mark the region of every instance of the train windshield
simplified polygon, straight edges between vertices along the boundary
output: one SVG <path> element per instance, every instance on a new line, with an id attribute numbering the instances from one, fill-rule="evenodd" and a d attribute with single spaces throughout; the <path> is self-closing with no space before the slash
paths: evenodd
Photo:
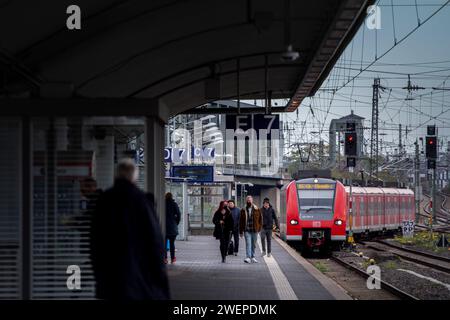
<path id="1" fill-rule="evenodd" d="M 316 184 L 314 185 L 298 184 L 298 192 L 300 216 L 301 220 L 331 220 L 333 216 L 335 185 L 331 184 Z"/>

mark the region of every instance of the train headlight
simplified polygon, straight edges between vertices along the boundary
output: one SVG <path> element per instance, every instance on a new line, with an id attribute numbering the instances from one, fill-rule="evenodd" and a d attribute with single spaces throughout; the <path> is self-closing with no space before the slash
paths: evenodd
<path id="1" fill-rule="evenodd" d="M 297 225 L 299 223 L 298 220 L 292 219 L 291 221 L 290 219 L 290 224 L 293 225 Z"/>
<path id="2" fill-rule="evenodd" d="M 343 224 L 343 221 L 339 219 L 337 219 L 336 221 L 335 219 L 335 224 L 339 226 Z"/>

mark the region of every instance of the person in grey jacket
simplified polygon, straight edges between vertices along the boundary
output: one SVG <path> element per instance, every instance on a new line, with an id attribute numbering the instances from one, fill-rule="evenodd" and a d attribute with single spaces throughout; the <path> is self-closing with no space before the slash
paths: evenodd
<path id="1" fill-rule="evenodd" d="M 275 223 L 276 227 L 279 228 L 279 223 L 275 211 L 271 205 L 269 199 L 265 197 L 261 210 L 263 218 L 263 225 L 262 229 L 260 233 L 262 248 L 262 256 L 266 255 L 266 241 L 267 243 L 267 256 L 270 257 L 271 255 L 271 243 L 273 224 Z"/>

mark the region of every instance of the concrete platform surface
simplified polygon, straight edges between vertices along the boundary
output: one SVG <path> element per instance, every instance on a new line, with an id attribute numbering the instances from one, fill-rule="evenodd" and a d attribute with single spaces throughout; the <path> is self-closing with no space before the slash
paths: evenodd
<path id="1" fill-rule="evenodd" d="M 323 275 L 293 249 L 280 240 L 273 237 L 272 242 L 272 257 L 261 257 L 261 248 L 259 236 L 256 251 L 256 257 L 259 263 L 248 264 L 243 261 L 245 257 L 245 239 L 240 239 L 240 251 L 237 256 L 228 256 L 226 263 L 222 263 L 219 250 L 219 241 L 210 236 L 190 236 L 188 241 L 176 241 L 176 251 L 177 262 L 173 265 L 169 264 L 168 269 L 172 298 L 176 299 L 197 300 L 315 300 L 350 299 L 344 290 L 333 281 Z"/>

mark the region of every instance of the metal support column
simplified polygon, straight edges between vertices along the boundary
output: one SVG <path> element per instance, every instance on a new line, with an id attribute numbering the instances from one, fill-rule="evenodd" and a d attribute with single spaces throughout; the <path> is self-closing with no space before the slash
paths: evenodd
<path id="1" fill-rule="evenodd" d="M 165 189 L 164 155 L 164 125 L 163 121 L 156 117 L 146 117 L 145 124 L 145 154 L 146 186 L 147 192 L 153 193 L 156 203 L 156 210 L 162 229 L 163 235 L 165 235 L 165 201 L 164 197 Z"/>
<path id="2" fill-rule="evenodd" d="M 379 99 L 380 79 L 375 77 L 373 87 L 372 108 L 371 139 L 370 162 L 370 180 L 374 177 L 378 177 L 378 163 L 379 149 L 378 120 L 379 114 L 378 103 Z"/>
<path id="3" fill-rule="evenodd" d="M 183 220 L 183 240 L 188 240 L 188 223 L 189 225 L 188 219 L 189 217 L 188 212 L 189 208 L 188 203 L 188 193 L 187 188 L 188 190 L 188 185 L 187 181 L 183 181 L 182 184 L 182 188 L 183 206 L 182 210 Z"/>
<path id="4" fill-rule="evenodd" d="M 349 223 L 348 243 L 352 244 L 354 243 L 353 234 L 353 229 L 352 231 L 353 223 L 353 212 L 352 189 L 352 176 L 350 176 L 349 183 L 349 219 L 348 223 Z M 353 167 L 349 167 L 349 171 L 352 175 L 353 171 Z"/>
<path id="5" fill-rule="evenodd" d="M 21 136 L 21 142 L 22 146 L 21 155 L 21 179 L 22 183 L 21 194 L 22 205 L 21 216 L 21 298 L 25 300 L 31 299 L 32 277 L 31 279 L 32 263 L 32 246 L 32 221 L 33 199 L 33 191 L 32 168 L 33 164 L 32 141 L 32 131 L 31 118 L 27 116 L 22 117 Z"/>
<path id="6" fill-rule="evenodd" d="M 414 161 L 415 169 L 414 179 L 415 189 L 415 222 L 417 223 L 419 222 L 420 210 L 421 189 L 420 184 L 420 162 L 419 145 L 417 140 L 416 139 L 415 146 L 415 163 Z"/>
<path id="7" fill-rule="evenodd" d="M 432 181 L 431 190 L 432 208 L 432 212 L 431 212 L 433 220 L 432 220 L 434 224 L 436 221 L 437 217 L 436 212 L 437 214 L 436 205 L 437 207 L 436 198 L 436 168 L 435 168 L 433 169 L 432 170 Z"/>

